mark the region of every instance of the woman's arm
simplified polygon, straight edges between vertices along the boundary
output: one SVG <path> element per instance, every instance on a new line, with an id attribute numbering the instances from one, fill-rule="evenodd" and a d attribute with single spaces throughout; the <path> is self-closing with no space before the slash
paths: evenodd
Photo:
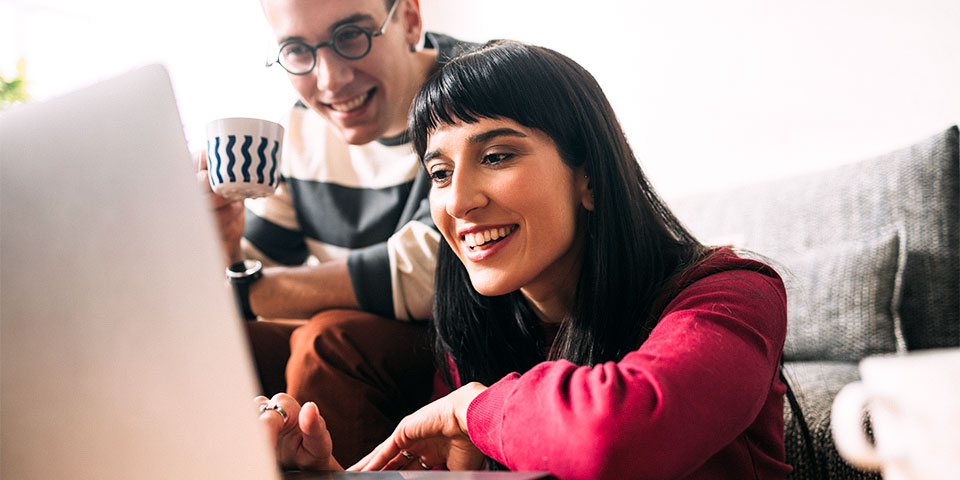
<path id="1" fill-rule="evenodd" d="M 737 437 L 754 422 L 777 380 L 777 369 L 786 330 L 785 296 L 781 279 L 739 269 L 705 277 L 681 292 L 667 307 L 659 323 L 643 346 L 618 361 L 590 367 L 578 367 L 566 361 L 544 362 L 522 375 L 510 374 L 479 395 L 469 407 L 467 416 L 470 438 L 487 455 L 515 470 L 547 470 L 562 478 L 641 478 L 648 472 L 664 478 L 681 477 L 697 468 Z"/>

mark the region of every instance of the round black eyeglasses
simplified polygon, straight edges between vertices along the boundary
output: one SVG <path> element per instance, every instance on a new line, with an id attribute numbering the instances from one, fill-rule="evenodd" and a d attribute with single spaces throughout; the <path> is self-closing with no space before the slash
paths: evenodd
<path id="1" fill-rule="evenodd" d="M 395 0 L 385 20 L 379 29 L 373 32 L 355 24 L 347 24 L 341 25 L 334 29 L 331 40 L 312 46 L 301 40 L 289 40 L 282 43 L 275 60 L 267 60 L 266 67 L 278 64 L 292 75 L 304 75 L 309 73 L 316 67 L 316 51 L 324 47 L 331 47 L 335 53 L 348 60 L 357 60 L 366 56 L 370 51 L 373 38 L 383 35 L 398 5 L 402 1 Z"/>
<path id="2" fill-rule="evenodd" d="M 358 60 L 368 55 L 374 37 L 378 37 L 387 31 L 387 26 L 401 0 L 394 0 L 386 19 L 376 32 L 372 32 L 358 25 L 351 23 L 344 24 L 334 29 L 332 38 L 328 41 L 319 43 L 315 45 L 309 45 L 302 40 L 288 40 L 280 44 L 280 50 L 277 54 L 276 60 L 267 60 L 268 67 L 278 64 L 293 75 L 305 75 L 313 71 L 317 64 L 317 50 L 325 47 L 329 47 L 340 56 L 349 60 Z"/>

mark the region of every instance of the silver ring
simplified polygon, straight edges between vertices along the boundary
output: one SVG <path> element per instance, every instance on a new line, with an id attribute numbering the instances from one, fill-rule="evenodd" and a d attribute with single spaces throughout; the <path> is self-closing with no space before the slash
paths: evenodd
<path id="1" fill-rule="evenodd" d="M 425 463 L 422 457 L 419 460 L 419 465 L 425 470 L 431 470 L 432 468 L 431 466 Z"/>
<path id="2" fill-rule="evenodd" d="M 260 405 L 259 410 L 261 414 L 264 412 L 269 410 L 278 413 L 282 418 L 285 423 L 288 417 L 288 413 L 277 404 L 272 402 L 266 404 Z"/>
<path id="3" fill-rule="evenodd" d="M 409 461 L 413 461 L 416 457 L 412 454 L 409 452 L 405 450 L 401 450 L 400 453 L 403 457 Z"/>

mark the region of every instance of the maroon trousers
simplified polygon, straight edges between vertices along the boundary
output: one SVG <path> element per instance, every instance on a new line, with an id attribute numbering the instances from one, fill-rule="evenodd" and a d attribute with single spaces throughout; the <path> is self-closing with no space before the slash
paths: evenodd
<path id="1" fill-rule="evenodd" d="M 429 402 L 435 372 L 428 327 L 422 323 L 413 323 L 384 318 L 355 310 L 329 310 L 318 314 L 308 321 L 266 321 L 248 322 L 248 334 L 264 394 L 269 397 L 278 392 L 286 392 L 302 403 L 309 401 L 315 402 L 331 433 L 334 457 L 345 467 L 352 465 L 389 436 L 401 418 Z"/>

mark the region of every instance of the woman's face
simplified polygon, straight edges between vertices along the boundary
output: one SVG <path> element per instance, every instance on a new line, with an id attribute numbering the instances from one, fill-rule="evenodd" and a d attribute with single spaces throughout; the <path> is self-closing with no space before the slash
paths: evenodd
<path id="1" fill-rule="evenodd" d="M 426 168 L 433 182 L 430 198 L 432 217 L 440 232 L 464 265 L 476 290 L 486 296 L 502 295 L 520 289 L 530 298 L 552 296 L 559 292 L 572 292 L 578 278 L 583 233 L 578 228 L 578 213 L 581 207 L 592 208 L 592 199 L 581 169 L 572 169 L 563 162 L 552 139 L 541 131 L 525 127 L 509 119 L 482 119 L 477 122 L 441 126 L 429 136 L 424 157 Z"/>

